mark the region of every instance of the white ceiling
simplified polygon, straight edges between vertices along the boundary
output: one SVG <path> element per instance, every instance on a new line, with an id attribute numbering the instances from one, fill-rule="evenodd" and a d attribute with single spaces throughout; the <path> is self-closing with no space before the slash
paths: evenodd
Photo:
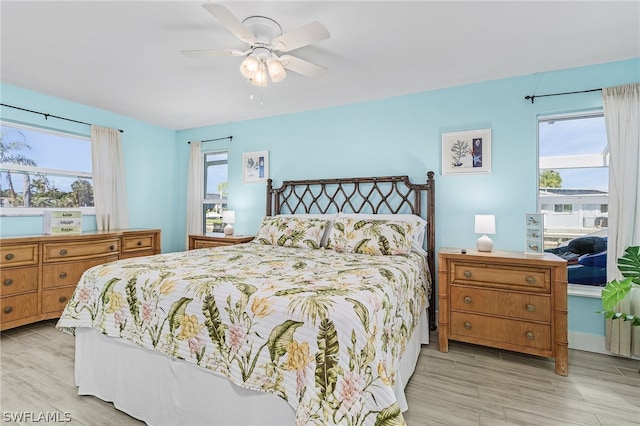
<path id="1" fill-rule="evenodd" d="M 1 80 L 6 83 L 117 113 L 175 130 L 335 106 L 520 75 L 640 57 L 640 2 L 636 1 L 438 1 L 279 1 L 220 1 L 240 20 L 252 15 L 265 15 L 279 22 L 285 33 L 318 19 L 331 32 L 331 38 L 289 53 L 328 68 L 328 73 L 318 81 L 289 72 L 286 80 L 263 89 L 263 104 L 249 100 L 249 86 L 239 72 L 241 57 L 185 58 L 179 51 L 201 49 L 246 49 L 246 45 L 236 38 L 202 7 L 203 1 L 1 1 Z M 37 110 L 39 105 L 16 105 Z"/>

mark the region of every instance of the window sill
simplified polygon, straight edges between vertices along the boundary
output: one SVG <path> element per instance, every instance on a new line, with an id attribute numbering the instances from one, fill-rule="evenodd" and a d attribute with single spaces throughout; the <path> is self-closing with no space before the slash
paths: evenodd
<path id="1" fill-rule="evenodd" d="M 568 283 L 568 296 L 574 296 L 590 298 L 594 298 L 601 299 L 601 294 L 603 287 L 584 285 L 578 284 L 574 284 Z"/>

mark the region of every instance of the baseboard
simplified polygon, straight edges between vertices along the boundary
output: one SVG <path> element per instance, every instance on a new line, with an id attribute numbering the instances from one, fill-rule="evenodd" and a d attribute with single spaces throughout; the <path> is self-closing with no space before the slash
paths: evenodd
<path id="1" fill-rule="evenodd" d="M 606 349 L 605 340 L 605 336 L 600 336 L 586 333 L 574 332 L 569 331 L 568 336 L 568 346 L 570 349 L 574 349 L 610 355 L 612 353 Z"/>

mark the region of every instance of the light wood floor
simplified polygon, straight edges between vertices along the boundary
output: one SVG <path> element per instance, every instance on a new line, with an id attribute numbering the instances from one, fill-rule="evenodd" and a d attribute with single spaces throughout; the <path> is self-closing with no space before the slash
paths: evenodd
<path id="1" fill-rule="evenodd" d="M 553 360 L 452 342 L 448 353 L 440 353 L 437 348 L 437 336 L 434 332 L 431 345 L 423 347 L 417 370 L 406 389 L 410 410 L 404 415 L 409 426 L 426 425 L 550 425 L 640 425 L 640 362 L 606 355 L 570 350 L 569 377 L 562 377 L 553 373 Z M 118 411 L 110 404 L 90 396 L 78 396 L 73 377 L 74 341 L 72 337 L 55 329 L 55 321 L 48 321 L 3 332 L 0 339 L 1 400 L 2 424 L 27 424 L 42 425 L 61 424 L 94 426 L 105 425 L 138 425 L 142 423 Z M 58 412 L 62 421 L 65 412 L 70 414 L 71 422 L 8 422 L 7 413 L 45 413 Z"/>

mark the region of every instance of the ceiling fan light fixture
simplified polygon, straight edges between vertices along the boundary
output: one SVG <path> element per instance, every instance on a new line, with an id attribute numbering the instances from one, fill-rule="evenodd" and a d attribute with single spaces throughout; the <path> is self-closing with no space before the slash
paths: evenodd
<path id="1" fill-rule="evenodd" d="M 257 58 L 252 55 L 250 55 L 245 58 L 241 64 L 240 69 L 242 75 L 249 79 L 255 79 L 257 75 L 260 70 L 260 62 Z"/>
<path id="2" fill-rule="evenodd" d="M 286 71 L 284 67 L 280 61 L 276 59 L 271 59 L 267 64 L 269 75 L 274 83 L 277 83 L 283 80 L 286 76 Z"/>
<path id="3" fill-rule="evenodd" d="M 267 72 L 267 68 L 266 64 L 264 60 L 260 60 L 258 63 L 258 70 L 252 78 L 249 78 L 252 85 L 262 87 L 266 87 L 268 82 Z"/>

